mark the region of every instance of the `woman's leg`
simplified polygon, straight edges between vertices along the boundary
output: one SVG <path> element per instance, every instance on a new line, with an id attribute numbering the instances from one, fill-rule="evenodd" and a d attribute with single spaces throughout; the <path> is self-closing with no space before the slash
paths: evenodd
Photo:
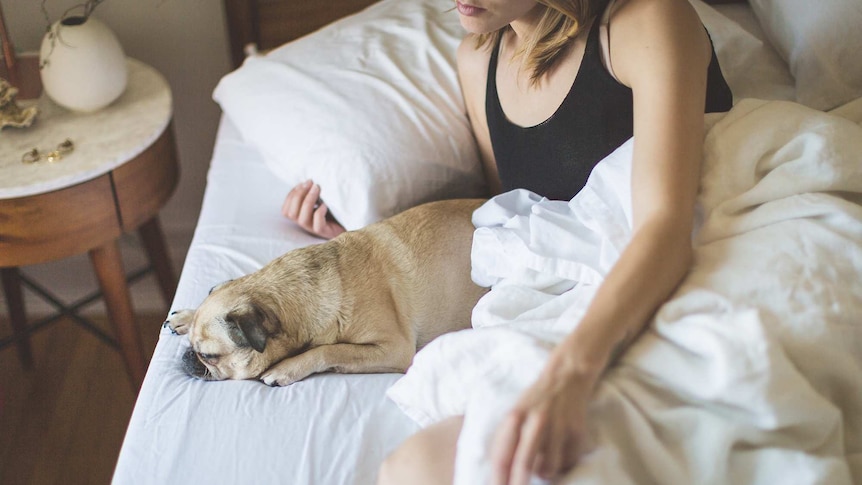
<path id="1" fill-rule="evenodd" d="M 451 485 L 454 475 L 454 466 L 456 445 L 463 421 L 463 416 L 456 416 L 442 421 L 426 428 L 411 436 L 384 460 L 379 472 L 378 485 Z"/>

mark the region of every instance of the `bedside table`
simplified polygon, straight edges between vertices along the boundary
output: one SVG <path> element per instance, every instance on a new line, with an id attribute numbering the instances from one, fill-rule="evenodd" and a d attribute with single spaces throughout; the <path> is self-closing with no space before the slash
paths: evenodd
<path id="1" fill-rule="evenodd" d="M 16 343 L 22 364 L 26 367 L 33 364 L 28 335 L 51 322 L 52 317 L 28 326 L 22 296 L 22 284 L 26 284 L 58 307 L 61 315 L 67 315 L 86 326 L 87 322 L 75 312 L 84 303 L 67 307 L 20 273 L 18 267 L 46 262 L 88 252 L 116 335 L 116 340 L 102 333 L 101 337 L 120 349 L 133 387 L 137 390 L 144 379 L 147 363 L 132 308 L 127 278 L 120 256 L 118 238 L 124 233 L 137 230 L 144 244 L 155 273 L 165 302 L 169 306 L 176 289 L 176 281 L 167 253 L 158 213 L 175 189 L 178 179 L 178 164 L 171 122 L 172 104 L 170 88 L 162 75 L 146 64 L 129 58 L 129 79 L 126 91 L 108 107 L 90 114 L 73 113 L 58 106 L 44 95 L 38 100 L 39 116 L 29 129 L 4 129 L 0 135 L 0 272 L 14 335 L 0 341 L 0 348 Z M 24 154 L 36 147 L 44 156 L 68 139 L 74 143 L 74 149 L 51 163 L 44 157 L 36 163 L 24 163 Z"/>

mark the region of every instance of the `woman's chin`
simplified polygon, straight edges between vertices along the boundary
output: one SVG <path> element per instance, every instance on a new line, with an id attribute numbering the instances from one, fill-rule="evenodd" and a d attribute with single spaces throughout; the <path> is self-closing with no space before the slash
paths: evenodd
<path id="1" fill-rule="evenodd" d="M 459 15 L 461 25 L 469 34 L 485 34 L 493 32 L 499 29 L 499 26 L 492 26 L 487 23 L 473 17 L 468 17 L 463 15 Z"/>

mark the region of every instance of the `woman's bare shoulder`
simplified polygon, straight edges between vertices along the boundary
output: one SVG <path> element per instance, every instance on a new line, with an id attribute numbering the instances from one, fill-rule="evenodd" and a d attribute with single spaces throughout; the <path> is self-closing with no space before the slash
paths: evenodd
<path id="1" fill-rule="evenodd" d="M 646 33 L 654 35 L 662 32 L 673 34 L 695 29 L 700 29 L 702 25 L 695 9 L 688 0 L 616 0 L 613 8 L 611 24 L 617 31 L 623 31 L 624 35 L 629 33 L 633 37 L 639 37 Z"/>
<path id="2" fill-rule="evenodd" d="M 707 63 L 710 50 L 708 38 L 698 15 L 688 0 L 616 0 L 611 18 L 611 57 L 614 61 L 614 72 L 622 79 L 629 79 L 638 73 L 653 67 L 663 69 L 663 62 L 676 62 L 688 56 L 689 61 L 702 61 L 705 54 Z M 623 81 L 626 85 L 630 85 L 628 81 Z"/>
<path id="3" fill-rule="evenodd" d="M 614 13 L 621 12 L 628 10 L 634 15 L 643 15 L 643 12 L 652 11 L 659 15 L 666 15 L 671 12 L 680 11 L 681 9 L 694 11 L 694 9 L 689 0 L 615 0 L 613 6 Z"/>

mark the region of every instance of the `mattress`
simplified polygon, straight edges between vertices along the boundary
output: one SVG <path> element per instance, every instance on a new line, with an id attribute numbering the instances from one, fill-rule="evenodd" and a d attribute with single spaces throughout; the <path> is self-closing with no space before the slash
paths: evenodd
<path id="1" fill-rule="evenodd" d="M 181 357 L 189 345 L 186 337 L 175 336 L 163 328 L 134 410 L 115 470 L 114 483 L 156 484 L 179 483 L 233 484 L 241 483 L 342 484 L 373 484 L 382 458 L 419 428 L 383 394 L 401 374 L 348 375 L 328 374 L 314 376 L 285 388 L 271 388 L 253 381 L 205 382 L 189 378 L 180 367 Z M 284 184 L 271 175 L 258 154 L 243 143 L 229 120 L 223 117 L 217 136 L 203 206 L 172 309 L 196 308 L 214 285 L 256 270 L 275 257 L 291 249 L 319 242 L 282 217 L 278 211 L 285 195 Z"/>

